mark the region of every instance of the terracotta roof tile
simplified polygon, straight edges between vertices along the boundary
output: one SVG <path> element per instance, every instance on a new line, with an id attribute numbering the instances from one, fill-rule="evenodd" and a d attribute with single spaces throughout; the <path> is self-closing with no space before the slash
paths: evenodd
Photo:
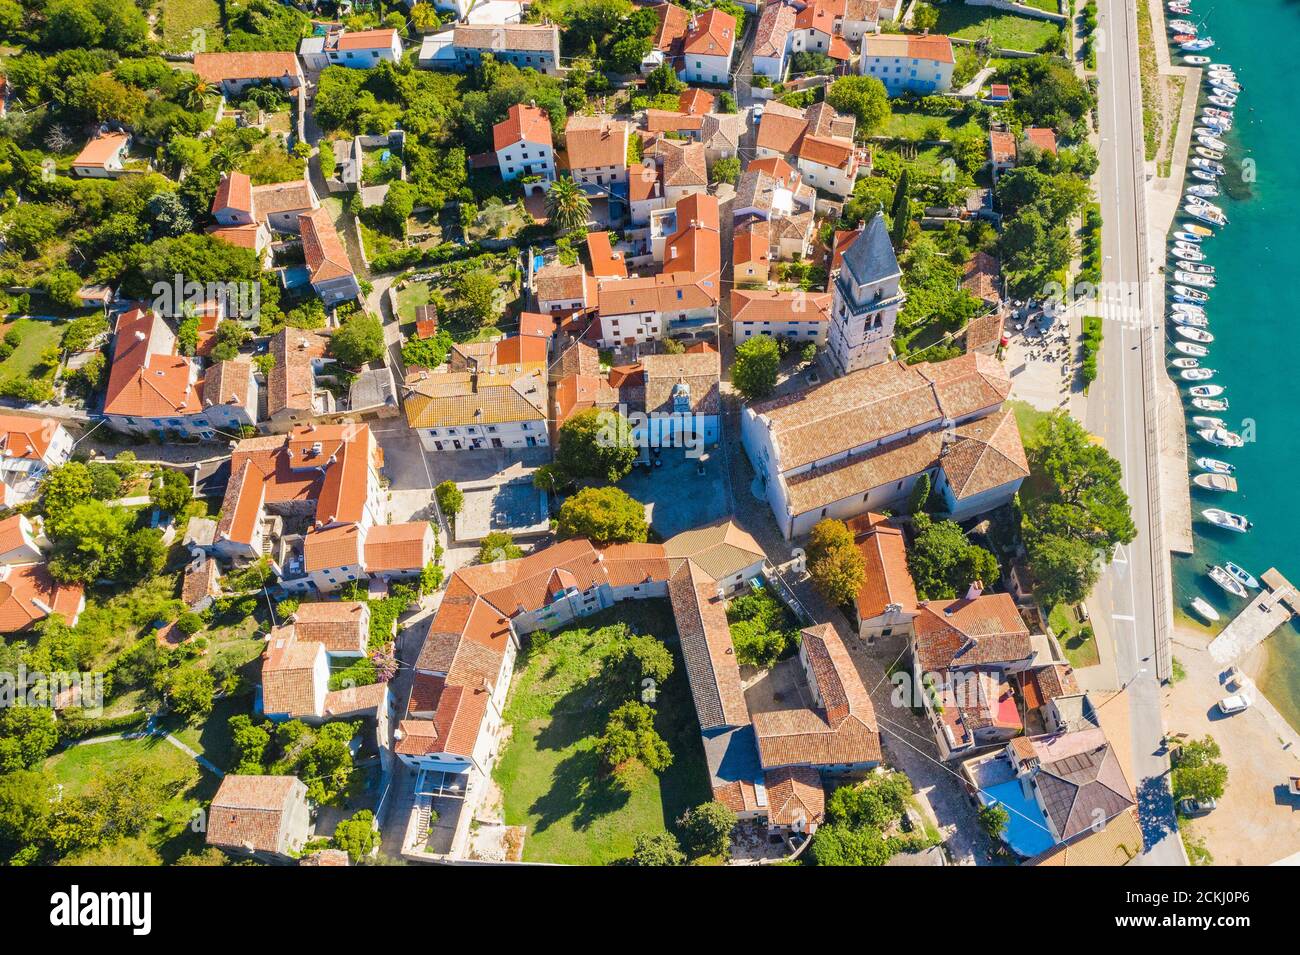
<path id="1" fill-rule="evenodd" d="M 426 520 L 408 523 L 385 525 L 374 525 L 367 530 L 365 544 L 365 564 L 368 573 L 421 570 L 432 559 L 434 535 L 431 525 Z"/>
<path id="2" fill-rule="evenodd" d="M 282 850 L 281 834 L 285 816 L 297 801 L 305 801 L 305 786 L 294 776 L 256 776 L 229 774 L 223 778 L 209 808 L 207 844 L 230 848 L 274 852 Z"/>

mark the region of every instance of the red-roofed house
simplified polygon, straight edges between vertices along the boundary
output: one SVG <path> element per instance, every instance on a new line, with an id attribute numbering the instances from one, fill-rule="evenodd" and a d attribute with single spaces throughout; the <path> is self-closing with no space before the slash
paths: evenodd
<path id="1" fill-rule="evenodd" d="M 341 303 L 358 299 L 361 293 L 360 286 L 329 210 L 318 208 L 299 216 L 305 262 L 310 275 L 312 288 L 327 306 L 332 307 Z"/>
<path id="2" fill-rule="evenodd" d="M 211 86 L 218 87 L 228 95 L 238 94 L 249 86 L 264 83 L 273 83 L 288 89 L 296 89 L 303 85 L 303 74 L 297 55 L 293 52 L 200 52 L 195 54 L 193 71 Z"/>
<path id="3" fill-rule="evenodd" d="M 121 173 L 123 169 L 123 162 L 132 139 L 128 134 L 119 132 L 105 132 L 97 135 L 88 142 L 72 163 L 72 170 L 75 176 L 93 178 L 112 178 Z"/>
<path id="4" fill-rule="evenodd" d="M 628 138 L 632 128 L 627 122 L 602 116 L 573 115 L 569 118 L 565 130 L 565 149 L 570 175 L 580 184 L 597 187 L 598 191 L 628 181 Z"/>
<path id="5" fill-rule="evenodd" d="M 951 87 L 952 75 L 955 62 L 951 40 L 946 36 L 898 34 L 864 35 L 859 66 L 862 74 L 880 79 L 891 96 L 907 91 L 925 94 L 948 91 Z"/>
<path id="6" fill-rule="evenodd" d="M 1014 137 L 1010 131 L 1003 127 L 1001 128 L 991 128 L 989 134 L 990 159 L 991 167 L 994 177 L 1014 167 L 1016 159 L 1016 145 Z"/>
<path id="7" fill-rule="evenodd" d="M 50 470 L 66 462 L 70 457 L 74 441 L 69 431 L 56 420 L 10 413 L 0 413 L 0 480 L 3 484 L 3 504 L 11 508 L 31 499 L 37 492 L 39 483 Z"/>
<path id="8" fill-rule="evenodd" d="M 61 614 L 68 626 L 74 626 L 85 607 L 84 588 L 79 584 L 64 584 L 54 581 L 43 562 L 16 565 L 0 564 L 0 634 L 21 632 L 52 614 Z"/>
<path id="9" fill-rule="evenodd" d="M 901 529 L 888 523 L 882 514 L 869 513 L 850 519 L 847 524 L 864 559 L 864 579 L 856 599 L 859 636 L 868 642 L 892 636 L 912 634 L 912 622 L 918 611 L 918 601 L 913 581 L 908 568 L 906 547 Z"/>
<path id="10" fill-rule="evenodd" d="M 1042 152 L 1056 155 L 1058 150 L 1057 138 L 1054 129 L 1043 127 L 1024 127 L 1023 132 L 1023 139 L 1017 147 L 1018 151 L 1027 145 L 1033 147 Z"/>
<path id="11" fill-rule="evenodd" d="M 352 32 L 346 31 L 331 32 L 324 40 L 324 53 L 330 65 L 358 68 L 370 68 L 381 62 L 397 63 L 401 60 L 402 46 L 398 32 L 394 29 L 373 29 Z M 302 43 L 307 44 L 313 38 L 309 38 Z"/>
<path id="12" fill-rule="evenodd" d="M 734 17 L 714 7 L 692 18 L 681 46 L 681 65 L 678 69 L 679 78 L 689 83 L 727 84 L 730 80 L 730 67 L 736 39 L 736 22 Z"/>
<path id="13" fill-rule="evenodd" d="M 136 306 L 118 316 L 103 413 L 112 429 L 127 433 L 177 433 L 184 436 L 213 437 L 212 427 L 204 412 L 197 365 L 189 359 L 176 354 L 176 337 L 162 317 L 151 310 Z"/>
<path id="14" fill-rule="evenodd" d="M 610 234 L 604 231 L 587 233 L 586 243 L 591 266 L 591 273 L 596 279 L 615 278 L 626 278 L 628 274 L 626 263 L 621 253 L 614 252 L 610 242 Z"/>
<path id="15" fill-rule="evenodd" d="M 731 294 L 733 332 L 737 343 L 758 335 L 790 339 L 797 347 L 810 342 L 823 346 L 827 339 L 833 297 L 827 293 L 809 293 L 796 290 L 736 289 Z"/>
<path id="16" fill-rule="evenodd" d="M 222 849 L 237 857 L 252 857 L 268 862 L 293 863 L 311 835 L 311 815 L 306 796 L 307 787 L 295 776 L 252 776 L 231 774 L 224 777 L 209 809 L 206 839 L 208 844 Z"/>
<path id="17" fill-rule="evenodd" d="M 502 179 L 508 181 L 521 177 L 539 176 L 547 182 L 554 180 L 555 176 L 552 130 L 549 114 L 536 106 L 517 104 L 508 109 L 507 118 L 493 127 L 494 148 Z"/>

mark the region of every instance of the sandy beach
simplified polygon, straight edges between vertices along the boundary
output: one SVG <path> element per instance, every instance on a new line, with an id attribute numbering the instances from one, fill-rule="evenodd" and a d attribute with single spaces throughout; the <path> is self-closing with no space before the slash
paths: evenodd
<path id="1" fill-rule="evenodd" d="M 1247 711 L 1228 717 L 1220 713 L 1216 704 L 1231 692 L 1223 685 L 1225 668 L 1218 665 L 1207 652 L 1212 631 L 1184 618 L 1177 620 L 1173 655 L 1186 672 L 1186 678 L 1164 691 L 1165 721 L 1169 734 L 1199 738 L 1209 734 L 1219 742 L 1229 774 L 1225 795 L 1214 811 L 1189 823 L 1194 839 L 1201 840 L 1217 865 L 1270 864 L 1300 852 L 1300 799 L 1287 793 L 1288 776 L 1300 774 L 1300 733 L 1288 724 L 1252 683 L 1267 655 L 1262 645 L 1238 664 L 1250 680 L 1247 691 L 1256 701 Z"/>

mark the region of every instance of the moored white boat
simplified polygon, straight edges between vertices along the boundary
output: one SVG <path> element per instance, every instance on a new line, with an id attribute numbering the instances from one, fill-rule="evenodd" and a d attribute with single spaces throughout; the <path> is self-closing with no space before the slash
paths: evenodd
<path id="1" fill-rule="evenodd" d="M 1207 96 L 1207 101 L 1217 106 L 1224 108 L 1232 108 L 1236 105 L 1237 97 L 1233 94 L 1222 92 L 1217 92 Z"/>
<path id="2" fill-rule="evenodd" d="M 1172 289 L 1176 297 L 1187 303 L 1198 304 L 1208 301 L 1209 295 L 1203 291 L 1186 286 L 1178 285 L 1174 285 Z"/>
<path id="3" fill-rule="evenodd" d="M 1228 410 L 1229 404 L 1226 399 L 1215 398 L 1196 397 L 1192 399 L 1192 405 L 1199 410 L 1210 412 L 1222 412 Z"/>
<path id="4" fill-rule="evenodd" d="M 1217 185 L 1213 184 L 1199 184 L 1190 186 L 1186 190 L 1189 195 L 1201 198 L 1217 198 L 1219 195 L 1219 189 Z"/>
<path id="5" fill-rule="evenodd" d="M 1178 358 L 1172 359 L 1171 363 L 1175 368 L 1187 369 L 1199 367 L 1199 360 L 1195 358 L 1187 357 Z"/>
<path id="6" fill-rule="evenodd" d="M 1207 344 L 1214 342 L 1214 336 L 1204 329 L 1180 325 L 1174 329 L 1178 335 L 1192 341 Z"/>
<path id="7" fill-rule="evenodd" d="M 1227 225 L 1227 220 L 1223 213 L 1201 206 L 1189 204 L 1184 206 L 1184 211 L 1190 216 L 1199 220 L 1216 225 Z"/>
<path id="8" fill-rule="evenodd" d="M 1210 579 L 1226 592 L 1232 595 L 1243 599 L 1247 597 L 1247 592 L 1245 587 L 1231 576 L 1223 567 L 1215 565 L 1207 572 Z"/>
<path id="9" fill-rule="evenodd" d="M 1218 108 L 1212 106 L 1203 108 L 1203 116 L 1212 116 L 1230 120 L 1233 115 L 1232 111 Z"/>
<path id="10" fill-rule="evenodd" d="M 1236 479 L 1228 475 L 1208 473 L 1194 475 L 1193 482 L 1196 486 L 1206 490 L 1228 493 L 1237 492 L 1237 486 Z"/>
<path id="11" fill-rule="evenodd" d="M 1198 150 L 1203 148 L 1211 152 L 1219 153 L 1219 159 L 1221 159 L 1228 148 L 1226 143 L 1216 135 L 1210 134 L 1197 134 Z M 1211 157 L 1202 157 L 1215 162 L 1219 161 Z"/>
<path id="12" fill-rule="evenodd" d="M 1216 370 L 1207 368 L 1198 367 L 1196 368 L 1183 369 L 1180 373 L 1180 377 L 1186 381 L 1207 381 L 1216 374 Z"/>
<path id="13" fill-rule="evenodd" d="M 1204 236 L 1185 229 L 1174 232 L 1173 236 L 1176 241 L 1192 244 L 1201 244 L 1204 240 Z"/>
<path id="14" fill-rule="evenodd" d="M 1197 457 L 1196 462 L 1197 466 L 1204 470 L 1212 473 L 1225 474 L 1232 474 L 1235 470 L 1235 465 L 1210 457 Z"/>
<path id="15" fill-rule="evenodd" d="M 1198 145 L 1195 149 L 1195 153 L 1203 158 L 1217 161 L 1222 159 L 1224 155 L 1222 151 L 1203 145 Z"/>
<path id="16" fill-rule="evenodd" d="M 1222 419 L 1210 416 L 1198 415 L 1192 417 L 1193 426 L 1202 429 L 1217 430 L 1226 430 L 1227 426 L 1226 422 Z"/>
<path id="17" fill-rule="evenodd" d="M 1190 389 L 1190 393 L 1195 397 L 1204 399 L 1215 398 L 1223 394 L 1226 389 L 1223 385 L 1212 384 L 1208 385 L 1199 385 Z"/>
<path id="18" fill-rule="evenodd" d="M 1191 606 L 1193 610 L 1206 621 L 1212 623 L 1219 621 L 1222 617 L 1215 608 L 1202 598 L 1198 596 L 1191 601 Z"/>
<path id="19" fill-rule="evenodd" d="M 1215 270 L 1214 266 L 1204 263 L 1182 263 L 1179 267 L 1188 272 L 1201 275 L 1211 275 L 1215 274 Z"/>
<path id="20" fill-rule="evenodd" d="M 1217 162 L 1199 157 L 1193 157 L 1191 161 L 1192 166 L 1221 176 L 1225 174 L 1226 170 L 1224 166 Z"/>
<path id="21" fill-rule="evenodd" d="M 1175 312 L 1170 315 L 1170 319 L 1178 326 L 1185 326 L 1199 328 L 1208 328 L 1208 320 L 1205 316 L 1189 313 Z"/>
<path id="22" fill-rule="evenodd" d="M 1239 533 L 1244 533 L 1253 527 L 1251 522 L 1243 516 L 1217 508 L 1205 508 L 1201 513 L 1206 519 L 1217 526 Z"/>
<path id="23" fill-rule="evenodd" d="M 1208 443 L 1221 447 L 1232 448 L 1239 448 L 1244 446 L 1244 439 L 1239 435 L 1224 428 L 1205 428 L 1198 431 L 1198 435 Z"/>
<path id="24" fill-rule="evenodd" d="M 1195 39 L 1181 43 L 1180 48 L 1185 51 L 1194 52 L 1206 50 L 1212 48 L 1215 44 L 1213 39 L 1209 37 Z"/>
<path id="25" fill-rule="evenodd" d="M 1193 303 L 1174 301 L 1170 306 L 1171 312 L 1195 315 L 1205 317 L 1206 313 L 1205 309 L 1202 305 Z"/>
<path id="26" fill-rule="evenodd" d="M 1198 249 L 1192 248 L 1175 248 L 1171 250 L 1171 255 L 1175 258 L 1184 262 L 1199 262 L 1205 260 L 1205 254 Z"/>
<path id="27" fill-rule="evenodd" d="M 1206 357 L 1210 351 L 1206 347 L 1190 342 L 1176 342 L 1174 346 L 1177 350 L 1187 355 L 1195 357 Z"/>
<path id="28" fill-rule="evenodd" d="M 1201 66 L 1208 64 L 1209 58 L 1203 55 L 1195 54 L 1184 56 L 1184 62 L 1190 65 Z"/>
<path id="29" fill-rule="evenodd" d="M 1174 274 L 1176 281 L 1182 284 L 1192 285 L 1204 288 L 1212 288 L 1216 283 L 1213 275 L 1200 274 L 1183 270 L 1176 270 Z"/>
<path id="30" fill-rule="evenodd" d="M 1192 177 L 1206 183 L 1213 183 L 1217 181 L 1219 174 L 1207 170 L 1199 169 L 1191 169 L 1190 173 Z"/>
<path id="31" fill-rule="evenodd" d="M 1167 27 L 1171 32 L 1178 33 L 1189 33 L 1195 35 L 1197 32 L 1197 27 L 1189 21 L 1180 19 L 1174 19 L 1167 22 Z"/>

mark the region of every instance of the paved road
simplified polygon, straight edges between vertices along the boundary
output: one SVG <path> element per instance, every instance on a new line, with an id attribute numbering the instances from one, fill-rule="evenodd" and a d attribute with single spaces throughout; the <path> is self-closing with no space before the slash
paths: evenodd
<path id="1" fill-rule="evenodd" d="M 1157 507 L 1150 493 L 1159 483 L 1154 375 L 1164 373 L 1155 365 L 1164 337 L 1157 323 L 1162 303 L 1151 300 L 1146 280 L 1150 269 L 1143 193 L 1145 177 L 1135 0 L 1100 0 L 1099 25 L 1109 41 L 1099 57 L 1099 89 L 1103 274 L 1109 309 L 1097 384 L 1091 391 L 1106 398 L 1089 404 L 1087 425 L 1121 463 L 1139 537 L 1118 551 L 1089 601 L 1099 639 L 1111 641 L 1115 649 L 1117 680 L 1130 691 L 1114 705 L 1130 705 L 1133 761 L 1147 852 L 1140 861 L 1149 864 L 1182 864 L 1186 861 L 1175 829 L 1167 784 L 1168 760 L 1161 747 L 1163 733 L 1155 643 L 1168 597 L 1155 591 L 1168 587 Z"/>

